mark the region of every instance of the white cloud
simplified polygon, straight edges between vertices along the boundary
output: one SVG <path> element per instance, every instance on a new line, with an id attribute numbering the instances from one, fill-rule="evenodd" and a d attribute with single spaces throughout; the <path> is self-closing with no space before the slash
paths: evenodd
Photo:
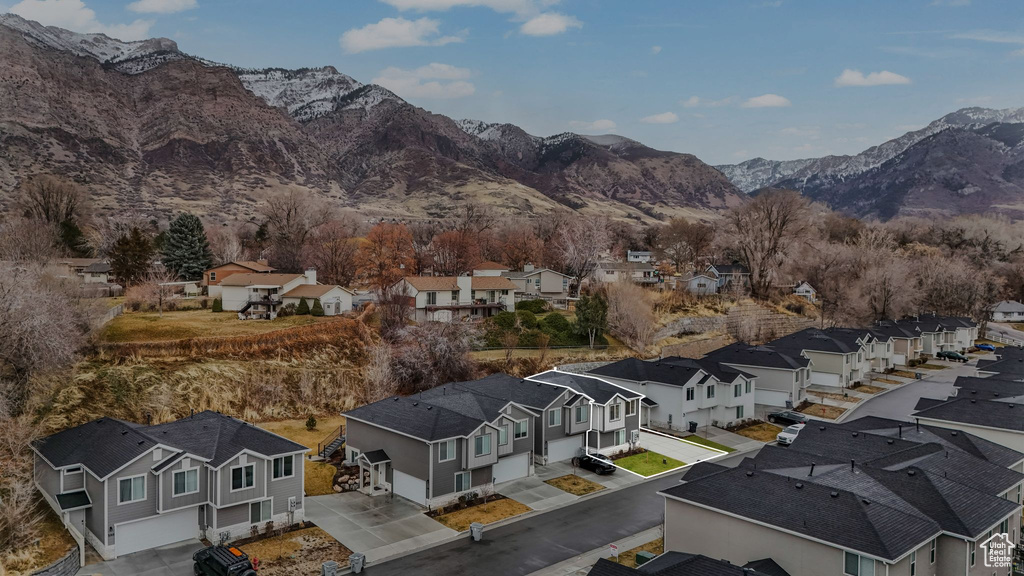
<path id="1" fill-rule="evenodd" d="M 1005 44 L 1017 45 L 1022 47 L 1010 52 L 1009 56 L 1024 56 L 1024 35 L 992 30 L 976 30 L 972 31 L 953 34 L 951 38 L 958 39 L 962 39 L 988 43 Z"/>
<path id="2" fill-rule="evenodd" d="M 645 117 L 640 120 L 641 122 L 649 124 L 669 124 L 676 123 L 679 119 L 678 115 L 673 112 L 665 112 L 663 113 L 657 114 Z"/>
<path id="3" fill-rule="evenodd" d="M 790 106 L 791 102 L 786 98 L 779 95 L 769 93 L 759 96 L 750 98 L 741 104 L 741 107 L 746 108 L 784 107 Z"/>
<path id="4" fill-rule="evenodd" d="M 373 50 L 396 47 L 427 46 L 438 46 L 463 41 L 462 36 L 440 36 L 438 20 L 423 18 L 412 20 L 401 18 L 384 18 L 378 22 L 347 31 L 338 39 L 342 48 L 346 53 L 356 53 Z"/>
<path id="5" fill-rule="evenodd" d="M 712 100 L 701 98 L 697 96 L 692 96 L 685 100 L 681 100 L 680 103 L 683 107 L 689 108 L 700 107 L 720 107 L 730 105 L 736 101 L 736 97 L 732 96 L 718 100 Z"/>
<path id="6" fill-rule="evenodd" d="M 475 86 L 466 80 L 471 76 L 471 70 L 440 63 L 432 63 L 412 70 L 390 67 L 382 71 L 372 82 L 385 87 L 401 96 L 409 98 L 451 99 L 472 96 L 475 92 Z"/>
<path id="7" fill-rule="evenodd" d="M 385 3 L 402 11 L 413 10 L 421 12 L 436 11 L 445 11 L 458 7 L 486 7 L 500 13 L 513 13 L 523 15 L 529 15 L 537 12 L 535 4 L 532 0 L 381 0 Z"/>
<path id="8" fill-rule="evenodd" d="M 792 136 L 807 139 L 816 139 L 820 138 L 820 128 L 817 126 L 799 126 L 797 127 L 788 127 L 781 130 L 780 133 L 787 136 Z"/>
<path id="9" fill-rule="evenodd" d="M 601 119 L 593 121 L 570 121 L 569 125 L 574 128 L 584 131 L 610 131 L 615 129 L 617 125 L 614 121 L 607 119 Z"/>
<path id="10" fill-rule="evenodd" d="M 662 47 L 657 45 L 651 47 L 651 53 L 652 55 L 656 55 L 658 54 L 662 51 Z"/>
<path id="11" fill-rule="evenodd" d="M 835 86 L 842 87 L 863 87 L 887 85 L 903 85 L 910 84 L 911 80 L 904 76 L 885 70 L 878 72 L 871 72 L 866 75 L 859 70 L 845 69 L 835 80 Z"/>
<path id="12" fill-rule="evenodd" d="M 34 20 L 49 26 L 55 26 L 83 33 L 102 33 L 118 39 L 128 41 L 146 39 L 154 20 L 136 20 L 129 24 L 117 24 L 109 25 L 99 22 L 94 11 L 88 8 L 82 0 L 22 0 L 10 8 L 10 12 L 30 20 Z"/>
<path id="13" fill-rule="evenodd" d="M 199 5 L 196 0 L 138 0 L 127 5 L 127 9 L 135 12 L 144 13 L 171 14 L 195 8 Z"/>
<path id="14" fill-rule="evenodd" d="M 560 34 L 565 32 L 571 28 L 581 28 L 582 24 L 579 20 L 572 16 L 552 12 L 540 14 L 525 21 L 519 29 L 522 34 L 533 36 L 548 36 Z"/>

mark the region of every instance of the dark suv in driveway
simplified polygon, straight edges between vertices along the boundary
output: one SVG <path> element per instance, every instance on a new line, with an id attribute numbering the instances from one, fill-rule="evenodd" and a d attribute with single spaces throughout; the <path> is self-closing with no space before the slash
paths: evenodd
<path id="1" fill-rule="evenodd" d="M 601 454 L 595 453 L 577 457 L 575 460 L 578 467 L 589 470 L 599 475 L 611 474 L 615 472 L 616 467 L 609 458 Z"/>
<path id="2" fill-rule="evenodd" d="M 247 555 L 237 548 L 224 546 L 212 546 L 193 553 L 194 571 L 195 576 L 258 576 L 254 569 Z"/>
<path id="3" fill-rule="evenodd" d="M 770 423 L 777 424 L 782 424 L 786 426 L 796 424 L 807 423 L 808 419 L 804 414 L 793 411 L 781 411 L 768 414 L 767 418 Z"/>

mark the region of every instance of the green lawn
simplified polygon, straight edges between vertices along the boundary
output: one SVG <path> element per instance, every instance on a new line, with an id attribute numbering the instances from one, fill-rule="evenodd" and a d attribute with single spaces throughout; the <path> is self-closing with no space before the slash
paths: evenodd
<path id="1" fill-rule="evenodd" d="M 685 463 L 652 451 L 625 457 L 613 461 L 615 464 L 626 469 L 646 477 L 652 476 L 660 473 L 680 467 L 685 465 Z"/>
<path id="2" fill-rule="evenodd" d="M 735 449 L 695 435 L 690 435 L 692 436 L 685 437 L 684 440 L 697 444 L 727 452 L 733 452 Z"/>

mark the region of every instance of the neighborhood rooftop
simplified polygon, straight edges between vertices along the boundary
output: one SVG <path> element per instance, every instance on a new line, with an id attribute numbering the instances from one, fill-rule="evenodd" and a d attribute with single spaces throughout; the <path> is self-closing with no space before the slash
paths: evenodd
<path id="1" fill-rule="evenodd" d="M 736 342 L 708 353 L 704 358 L 724 363 L 742 365 L 746 364 L 774 368 L 792 369 L 805 368 L 809 365 L 810 361 L 797 353 L 792 354 L 776 350 L 769 346 L 754 346 L 740 342 Z"/>
<path id="2" fill-rule="evenodd" d="M 627 399 L 639 398 L 643 395 L 610 383 L 599 378 L 553 370 L 528 377 L 530 380 L 559 385 L 573 390 L 588 397 L 598 404 L 605 404 L 617 395 Z"/>
<path id="3" fill-rule="evenodd" d="M 750 562 L 742 566 L 733 565 L 726 561 L 713 559 L 702 555 L 670 551 L 660 555 L 654 559 L 639 567 L 634 569 L 605 558 L 600 559 L 588 573 L 588 576 L 790 576 L 770 558 Z"/>

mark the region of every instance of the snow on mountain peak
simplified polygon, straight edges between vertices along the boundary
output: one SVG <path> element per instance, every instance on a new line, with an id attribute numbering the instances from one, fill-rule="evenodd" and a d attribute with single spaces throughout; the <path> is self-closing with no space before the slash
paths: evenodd
<path id="1" fill-rule="evenodd" d="M 364 86 L 347 75 L 339 73 L 335 68 L 328 66 L 320 68 L 289 70 L 277 68 L 260 70 L 236 70 L 238 77 L 246 88 L 272 106 L 285 108 L 291 114 L 301 121 L 307 121 L 333 111 L 337 100 Z"/>

